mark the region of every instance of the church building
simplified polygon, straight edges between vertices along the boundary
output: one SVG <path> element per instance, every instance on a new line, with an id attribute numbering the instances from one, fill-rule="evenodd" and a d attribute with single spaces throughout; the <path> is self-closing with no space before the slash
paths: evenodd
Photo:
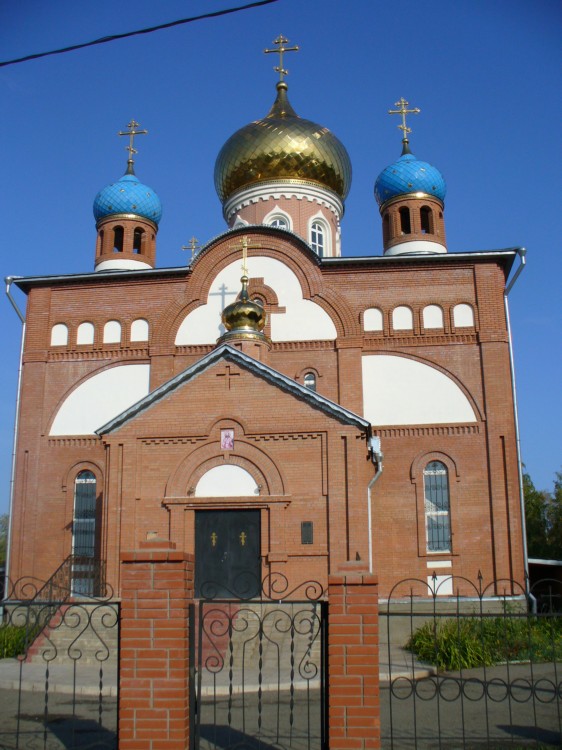
<path id="1" fill-rule="evenodd" d="M 214 179 L 227 227 L 203 247 L 196 248 L 188 266 L 163 268 L 157 266 L 157 234 L 162 211 L 157 193 L 136 176 L 134 139 L 143 132 L 135 121 L 128 123 L 129 155 L 125 174 L 99 191 L 94 202 L 93 265 L 80 274 L 16 278 L 11 282 L 27 295 L 11 515 L 10 580 L 28 576 L 43 580 L 66 569 L 76 591 L 91 594 L 120 591 L 120 555 L 147 540 L 163 539 L 194 555 L 197 594 L 252 597 L 267 576 L 281 576 L 294 588 L 307 579 L 326 584 L 328 574 L 355 563 L 377 574 L 383 598 L 400 579 L 414 577 L 438 587 L 439 596 L 454 592 L 450 577 L 523 580 L 525 567 L 509 333 L 504 294 L 518 249 L 448 253 L 445 229 L 445 182 L 439 170 L 410 151 L 407 102 L 402 98 L 394 111 L 402 119 L 402 154 L 380 172 L 373 187 L 381 218 L 382 253 L 371 257 L 341 254 L 342 217 L 353 171 L 346 148 L 331 131 L 296 114 L 289 102 L 283 60 L 287 39 L 277 38 L 280 65 L 275 100 L 268 114 L 236 131 L 219 151 Z"/>

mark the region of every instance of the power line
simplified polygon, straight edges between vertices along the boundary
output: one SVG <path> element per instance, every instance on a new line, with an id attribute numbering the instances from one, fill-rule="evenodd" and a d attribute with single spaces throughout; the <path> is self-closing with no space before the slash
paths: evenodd
<path id="1" fill-rule="evenodd" d="M 44 57 L 65 53 L 142 34 L 146 34 L 184 24 L 234 13 L 277 2 L 279 0 L 260 0 L 242 6 L 209 13 L 189 18 L 178 20 L 155 26 L 129 32 L 104 37 L 88 42 L 74 45 L 46 52 L 38 53 L 15 59 L 0 62 L 0 67 L 8 66 Z"/>

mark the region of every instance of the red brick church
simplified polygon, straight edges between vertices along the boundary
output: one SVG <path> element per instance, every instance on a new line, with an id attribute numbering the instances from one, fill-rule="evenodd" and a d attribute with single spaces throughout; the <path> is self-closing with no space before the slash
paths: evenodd
<path id="1" fill-rule="evenodd" d="M 28 297 L 17 432 L 9 569 L 12 581 L 25 575 L 47 580 L 64 561 L 88 559 L 98 563 L 108 584 L 120 595 L 120 554 L 154 538 L 174 541 L 177 549 L 195 553 L 197 591 L 251 596 L 254 581 L 279 572 L 292 581 L 315 579 L 323 583 L 342 563 L 359 560 L 379 577 L 382 598 L 400 578 L 435 579 L 443 596 L 453 592 L 448 576 L 524 579 L 524 556 L 509 335 L 504 298 L 517 249 L 450 253 L 445 234 L 445 181 L 437 169 L 411 153 L 405 100 L 397 104 L 403 130 L 402 155 L 379 174 L 374 188 L 381 215 L 382 253 L 369 257 L 341 254 L 341 221 L 351 179 L 351 164 L 344 146 L 329 129 L 298 116 L 289 103 L 282 65 L 275 100 L 268 115 L 236 131 L 219 151 L 214 177 L 227 228 L 197 252 L 187 267 L 158 268 L 156 246 L 161 207 L 157 194 L 135 175 L 133 139 L 140 134 L 138 123 L 129 123 L 130 155 L 125 175 L 100 191 L 94 201 L 93 267 L 80 274 L 21 278 L 13 281 Z M 87 593 L 95 592 L 76 562 L 74 587 Z"/>

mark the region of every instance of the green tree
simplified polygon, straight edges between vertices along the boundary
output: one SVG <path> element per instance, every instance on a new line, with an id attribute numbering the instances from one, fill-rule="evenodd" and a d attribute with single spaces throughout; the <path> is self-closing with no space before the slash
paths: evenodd
<path id="1" fill-rule="evenodd" d="M 550 496 L 547 511 L 547 536 L 551 559 L 562 560 L 562 472 L 557 472 L 554 484 L 554 489 Z"/>
<path id="2" fill-rule="evenodd" d="M 536 489 L 529 474 L 524 472 L 523 477 L 523 487 L 524 495 L 527 538 L 528 554 L 530 558 L 548 558 L 547 513 L 548 493 L 544 491 L 540 491 Z"/>
<path id="3" fill-rule="evenodd" d="M 8 514 L 2 514 L 0 517 L 0 565 L 5 564 L 6 560 L 7 544 L 8 532 L 9 518 Z"/>

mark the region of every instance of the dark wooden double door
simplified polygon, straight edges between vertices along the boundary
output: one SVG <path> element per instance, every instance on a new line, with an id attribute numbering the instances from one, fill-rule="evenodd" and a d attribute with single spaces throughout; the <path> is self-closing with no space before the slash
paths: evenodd
<path id="1" fill-rule="evenodd" d="M 195 597 L 208 599 L 225 598 L 249 599 L 258 596 L 261 590 L 260 525 L 260 510 L 202 510 L 195 513 Z"/>

